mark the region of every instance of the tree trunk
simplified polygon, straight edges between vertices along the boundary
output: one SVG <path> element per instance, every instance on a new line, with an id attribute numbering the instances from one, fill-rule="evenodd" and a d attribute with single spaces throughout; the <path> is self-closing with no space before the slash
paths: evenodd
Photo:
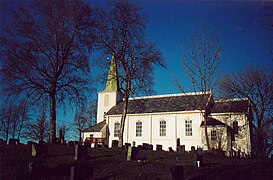
<path id="1" fill-rule="evenodd" d="M 128 81 L 126 84 L 126 89 L 124 97 L 124 103 L 122 115 L 121 120 L 120 130 L 119 134 L 119 138 L 118 147 L 122 147 L 123 145 L 123 139 L 124 127 L 127 114 L 128 101 L 129 97 L 129 91 L 130 85 Z"/>
<path id="2" fill-rule="evenodd" d="M 50 93 L 50 134 L 49 141 L 52 145 L 56 139 L 56 92 L 54 89 L 53 92 Z"/>
<path id="3" fill-rule="evenodd" d="M 207 129 L 207 119 L 206 115 L 204 119 L 205 129 L 205 134 L 207 147 L 209 151 L 211 150 L 209 140 Z"/>

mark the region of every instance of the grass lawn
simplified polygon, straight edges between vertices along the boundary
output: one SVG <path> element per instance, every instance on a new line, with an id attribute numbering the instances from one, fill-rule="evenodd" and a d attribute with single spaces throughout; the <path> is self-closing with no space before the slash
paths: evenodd
<path id="1" fill-rule="evenodd" d="M 62 179 L 69 179 L 70 167 L 75 165 L 75 180 L 83 174 L 88 175 L 83 177 L 87 177 L 93 174 L 93 179 L 166 179 L 170 179 L 170 168 L 175 165 L 184 165 L 184 179 L 243 179 L 259 179 L 263 180 L 268 179 L 273 180 L 273 159 L 242 159 L 223 157 L 205 153 L 203 158 L 204 166 L 199 168 L 195 166 L 193 155 L 189 153 L 183 154 L 179 153 L 159 152 L 145 150 L 141 150 L 139 155 L 144 161 L 139 162 L 135 161 L 126 161 L 127 149 L 108 149 L 102 148 L 92 149 L 88 148 L 88 157 L 83 160 L 74 161 L 74 147 L 68 147 L 57 145 L 48 145 L 48 156 L 40 158 L 40 165 L 34 178 L 28 175 L 28 163 L 32 161 L 31 152 L 31 147 L 26 145 L 10 146 L 1 145 L 0 149 L 2 152 L 2 159 L 1 170 L 3 179 Z"/>

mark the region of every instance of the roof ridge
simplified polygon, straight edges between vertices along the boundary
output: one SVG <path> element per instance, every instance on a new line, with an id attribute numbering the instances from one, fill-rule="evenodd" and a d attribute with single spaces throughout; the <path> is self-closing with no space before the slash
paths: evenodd
<path id="1" fill-rule="evenodd" d="M 215 100 L 215 102 L 226 102 L 237 101 L 248 100 L 248 98 L 232 98 L 228 99 L 223 99 Z"/>
<path id="2" fill-rule="evenodd" d="M 201 95 L 205 93 L 202 92 L 190 92 L 186 93 L 183 93 L 171 94 L 155 95 L 148 96 L 136 97 L 132 97 L 128 99 L 130 100 L 144 99 L 157 98 L 171 97 L 182 96 L 186 96 L 197 95 Z M 211 94 L 211 92 L 210 91 L 206 91 L 206 94 Z"/>

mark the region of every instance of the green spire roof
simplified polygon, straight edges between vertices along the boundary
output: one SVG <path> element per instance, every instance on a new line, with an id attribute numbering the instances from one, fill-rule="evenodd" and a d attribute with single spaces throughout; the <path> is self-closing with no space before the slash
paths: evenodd
<path id="1" fill-rule="evenodd" d="M 115 92 L 119 91 L 118 80 L 117 68 L 115 58 L 113 54 L 112 57 L 112 58 L 109 71 L 108 73 L 106 85 L 105 90 L 104 88 L 103 92 Z"/>

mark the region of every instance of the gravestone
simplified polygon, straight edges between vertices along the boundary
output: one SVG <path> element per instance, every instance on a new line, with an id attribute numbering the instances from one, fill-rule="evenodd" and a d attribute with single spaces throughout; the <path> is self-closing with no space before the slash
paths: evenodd
<path id="1" fill-rule="evenodd" d="M 137 147 L 132 147 L 132 151 L 131 158 L 133 160 L 138 160 L 139 156 L 139 150 L 141 150 Z"/>
<path id="2" fill-rule="evenodd" d="M 66 145 L 70 146 L 74 146 L 74 141 L 68 141 L 68 144 Z"/>
<path id="3" fill-rule="evenodd" d="M 134 140 L 132 143 L 133 148 L 134 147 L 136 146 L 136 142 Z"/>
<path id="4" fill-rule="evenodd" d="M 194 155 L 194 160 L 197 166 L 198 167 L 202 167 L 203 165 L 203 149 L 201 148 L 197 148 L 197 150 L 195 154 Z"/>
<path id="5" fill-rule="evenodd" d="M 33 143 L 31 146 L 31 155 L 36 158 L 42 157 L 43 156 L 47 156 L 48 153 L 47 146 L 43 144 L 39 144 Z"/>
<path id="6" fill-rule="evenodd" d="M 139 149 L 143 149 L 143 146 L 142 145 L 138 145 L 137 148 Z"/>
<path id="7" fill-rule="evenodd" d="M 89 147 L 91 147 L 91 143 L 87 142 L 84 142 L 84 146 Z"/>
<path id="8" fill-rule="evenodd" d="M 183 180 L 184 167 L 181 165 L 175 165 L 177 166 L 172 166 L 170 170 L 171 172 L 171 179 L 174 180 Z"/>
<path id="9" fill-rule="evenodd" d="M 172 147 L 167 148 L 169 149 L 169 152 L 174 152 L 172 148 Z"/>
<path id="10" fill-rule="evenodd" d="M 180 138 L 177 138 L 176 145 L 176 151 L 179 152 L 178 147 L 179 149 L 180 143 Z"/>
<path id="11" fill-rule="evenodd" d="M 9 145 L 19 145 L 19 139 L 10 138 L 9 141 Z"/>
<path id="12" fill-rule="evenodd" d="M 75 153 L 74 160 L 78 160 L 82 159 L 87 156 L 87 147 L 86 146 L 76 145 L 75 146 Z"/>
<path id="13" fill-rule="evenodd" d="M 117 148 L 118 146 L 118 140 L 112 140 L 112 148 Z"/>
<path id="14" fill-rule="evenodd" d="M 185 153 L 185 145 L 181 145 L 177 147 L 177 152 L 184 153 Z"/>
<path id="15" fill-rule="evenodd" d="M 194 154 L 195 152 L 195 146 L 191 146 L 191 154 Z"/>
<path id="16" fill-rule="evenodd" d="M 130 145 L 131 147 L 131 144 L 129 143 L 125 143 L 125 147 L 127 150 Z"/>
<path id="17" fill-rule="evenodd" d="M 132 159 L 132 155 L 133 147 L 132 146 L 128 146 L 127 149 L 127 161 L 131 161 Z"/>
<path id="18" fill-rule="evenodd" d="M 149 144 L 145 143 L 143 143 L 142 146 L 143 146 L 143 150 L 149 150 Z"/>
<path id="19" fill-rule="evenodd" d="M 162 151 L 162 145 L 158 145 L 157 143 L 156 147 L 156 151 Z"/>
<path id="20" fill-rule="evenodd" d="M 59 135 L 58 133 L 59 136 L 57 142 L 58 140 L 58 144 L 62 144 L 63 142 L 62 143 L 63 135 L 62 129 L 59 129 Z"/>
<path id="21" fill-rule="evenodd" d="M 154 145 L 150 144 L 149 143 L 148 150 L 153 150 L 153 146 Z"/>

